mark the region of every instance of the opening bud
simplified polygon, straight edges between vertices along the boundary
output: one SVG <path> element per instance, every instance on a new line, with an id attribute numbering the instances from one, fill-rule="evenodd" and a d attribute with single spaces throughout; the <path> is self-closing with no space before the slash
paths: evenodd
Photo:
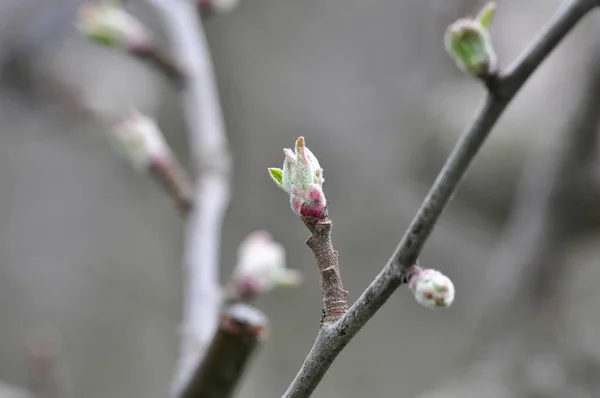
<path id="1" fill-rule="evenodd" d="M 446 49 L 449 54 L 455 61 L 458 67 L 467 74 L 477 77 L 488 77 L 496 74 L 498 66 L 497 56 L 492 43 L 490 31 L 492 21 L 496 7 L 495 3 L 488 3 L 481 11 L 476 18 L 464 18 L 457 21 L 452 24 L 447 28 L 444 41 Z"/>
<path id="2" fill-rule="evenodd" d="M 314 155 L 305 145 L 304 137 L 299 137 L 296 142 L 295 151 L 287 148 L 283 150 L 285 157 L 282 169 L 273 168 L 269 168 L 269 175 L 276 185 L 290 195 L 290 202 L 292 209 L 296 214 L 309 217 L 323 218 L 326 217 L 326 201 L 322 186 L 324 182 L 323 171 L 317 159 Z"/>

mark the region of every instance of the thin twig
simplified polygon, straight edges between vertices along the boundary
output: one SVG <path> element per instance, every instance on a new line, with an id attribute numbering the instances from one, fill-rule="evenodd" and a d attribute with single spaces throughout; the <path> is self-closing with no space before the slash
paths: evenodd
<path id="1" fill-rule="evenodd" d="M 182 393 L 180 398 L 230 398 L 234 392 L 250 358 L 258 346 L 265 338 L 268 332 L 268 321 L 265 315 L 255 308 L 246 304 L 236 303 L 226 307 L 223 311 L 219 328 L 207 352 L 204 360 L 198 368 Z"/>
<path id="2" fill-rule="evenodd" d="M 147 62 L 152 66 L 177 85 L 181 85 L 185 83 L 186 75 L 176 63 L 166 54 L 154 46 L 138 47 L 130 49 L 130 53 L 136 57 Z"/>
<path id="3" fill-rule="evenodd" d="M 164 23 L 178 64 L 182 66 L 187 77 L 182 92 L 182 104 L 187 124 L 192 155 L 198 174 L 194 196 L 194 206 L 189 214 L 185 248 L 186 294 L 184 301 L 184 333 L 182 337 L 180 359 L 171 390 L 171 396 L 178 396 L 201 361 L 217 328 L 221 296 L 218 273 L 220 239 L 223 221 L 230 197 L 229 185 L 231 162 L 220 103 L 209 50 L 204 31 L 197 17 L 197 10 L 192 2 L 185 0 L 147 0 L 158 11 Z"/>
<path id="4" fill-rule="evenodd" d="M 164 187 L 167 192 L 173 199 L 175 203 L 182 215 L 187 215 L 190 211 L 193 205 L 193 190 L 191 181 L 187 173 L 183 168 L 179 161 L 175 156 L 171 156 L 168 162 L 152 162 L 150 165 L 150 171 L 153 177 Z"/>
<path id="5" fill-rule="evenodd" d="M 323 315 L 321 321 L 322 324 L 331 324 L 338 320 L 347 311 L 348 307 L 347 300 L 348 296 L 348 292 L 344 290 L 340 274 L 338 260 L 338 253 L 333 247 L 331 240 L 331 233 L 332 223 L 328 216 L 322 220 L 312 217 L 302 217 L 303 222 L 311 232 L 311 236 L 306 243 L 313 252 L 320 270 L 321 276 L 321 285 L 323 301 Z"/>
<path id="6" fill-rule="evenodd" d="M 339 353 L 387 300 L 400 284 L 405 281 L 406 271 L 413 265 L 443 210 L 451 198 L 468 167 L 503 111 L 529 77 L 571 29 L 590 11 L 598 5 L 596 0 L 570 0 L 562 7 L 533 42 L 493 87 L 494 91 L 489 92 L 481 109 L 469 128 L 464 132 L 453 150 L 404 236 L 388 262 L 380 273 L 343 317 L 334 324 L 321 328 L 314 344 L 300 370 L 283 396 L 287 398 L 307 397 L 311 395 Z"/>
<path id="7" fill-rule="evenodd" d="M 583 85 L 579 99 L 574 103 L 572 112 L 560 132 L 560 138 L 551 150 L 542 146 L 534 146 L 518 185 L 510 215 L 497 248 L 491 257 L 486 278 L 480 284 L 485 293 L 473 309 L 476 333 L 468 339 L 472 342 L 457 363 L 466 362 L 469 370 L 465 374 L 482 376 L 473 369 L 481 369 L 482 362 L 495 364 L 485 376 L 502 382 L 511 396 L 570 396 L 568 389 L 572 383 L 583 393 L 583 388 L 591 396 L 597 396 L 596 376 L 599 364 L 593 353 L 580 353 L 571 339 L 565 340 L 564 318 L 563 291 L 570 274 L 565 252 L 587 223 L 586 216 L 591 206 L 597 207 L 596 196 L 592 170 L 597 153 L 598 128 L 600 121 L 600 68 L 598 64 L 600 52 L 589 58 L 589 72 L 582 76 Z M 544 393 L 530 390 L 540 384 L 531 381 L 531 373 L 513 370 L 529 366 L 539 359 L 539 352 L 550 354 L 556 365 L 554 374 L 564 382 L 546 386 Z M 474 390 L 472 380 L 465 380 L 461 365 L 455 367 L 461 373 L 453 383 L 432 391 L 436 395 L 444 392 L 448 397 L 469 395 Z M 591 378 L 581 377 L 581 373 L 594 374 Z M 580 374 L 576 376 L 575 366 Z"/>

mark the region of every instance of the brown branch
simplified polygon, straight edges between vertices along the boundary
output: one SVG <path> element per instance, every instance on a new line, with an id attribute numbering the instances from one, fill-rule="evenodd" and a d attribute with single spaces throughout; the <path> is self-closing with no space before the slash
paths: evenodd
<path id="1" fill-rule="evenodd" d="M 184 85 L 186 75 L 173 59 L 153 45 L 149 46 L 140 46 L 129 49 L 130 54 L 141 60 L 145 61 L 164 75 L 178 86 Z"/>
<path id="2" fill-rule="evenodd" d="M 258 346 L 266 338 L 268 331 L 268 321 L 265 315 L 257 309 L 246 304 L 236 303 L 225 308 L 222 313 L 219 328 L 206 354 L 202 363 L 196 370 L 180 396 L 182 398 L 228 398 L 232 396 L 246 368 L 248 362 Z"/>
<path id="3" fill-rule="evenodd" d="M 322 220 L 312 217 L 307 217 L 303 216 L 302 220 L 312 235 L 307 239 L 306 243 L 313 252 L 317 262 L 321 275 L 320 279 L 323 301 L 323 314 L 321 320 L 321 324 L 331 324 L 338 320 L 348 310 L 348 292 L 344 290 L 340 274 L 338 260 L 338 253 L 333 247 L 331 240 L 331 233 L 332 223 L 328 216 Z"/>
<path id="4" fill-rule="evenodd" d="M 175 202 L 182 215 L 187 215 L 193 205 L 193 184 L 189 176 L 177 159 L 173 155 L 167 163 L 157 162 L 150 163 L 150 171 L 152 175 L 165 189 Z"/>

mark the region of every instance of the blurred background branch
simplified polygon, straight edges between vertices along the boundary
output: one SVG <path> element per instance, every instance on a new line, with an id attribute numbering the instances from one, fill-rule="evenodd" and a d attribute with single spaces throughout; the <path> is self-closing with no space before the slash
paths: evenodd
<path id="1" fill-rule="evenodd" d="M 600 121 L 600 70 L 598 63 L 600 53 L 596 50 L 587 56 L 588 70 L 577 83 L 581 94 L 570 107 L 572 114 L 562 128 L 561 135 L 550 150 L 544 144 L 534 148 L 530 160 L 526 165 L 514 199 L 513 208 L 498 247 L 491 259 L 486 278 L 480 284 L 485 299 L 472 306 L 477 332 L 464 360 L 471 362 L 467 375 L 445 390 L 421 397 L 454 396 L 463 398 L 481 396 L 481 391 L 493 391 L 489 397 L 592 397 L 600 394 L 600 386 L 595 376 L 600 370 L 600 357 L 586 351 L 568 327 L 568 316 L 565 306 L 566 289 L 577 264 L 570 263 L 567 254 L 569 247 L 590 225 L 590 214 L 594 214 L 598 198 L 595 170 L 598 159 L 598 129 Z"/>
<path id="2" fill-rule="evenodd" d="M 199 366 L 217 329 L 218 315 L 222 294 L 218 279 L 220 243 L 223 221 L 230 197 L 229 179 L 231 164 L 221 107 L 208 46 L 196 9 L 191 1 L 148 0 L 156 9 L 165 25 L 175 58 L 185 71 L 187 78 L 181 94 L 183 111 L 189 134 L 189 141 L 197 175 L 195 186 L 194 205 L 188 215 L 188 225 L 184 263 L 186 271 L 186 296 L 184 303 L 183 331 L 179 364 L 171 391 L 172 396 L 179 396 L 189 382 L 195 369 Z"/>

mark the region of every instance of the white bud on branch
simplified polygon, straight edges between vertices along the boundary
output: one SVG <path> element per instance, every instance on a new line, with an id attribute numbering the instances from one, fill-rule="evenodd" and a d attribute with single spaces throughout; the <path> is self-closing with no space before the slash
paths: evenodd
<path id="1" fill-rule="evenodd" d="M 273 240 L 270 234 L 265 231 L 256 231 L 249 235 L 240 245 L 238 252 L 238 261 L 229 286 L 229 293 L 232 298 L 249 300 L 268 292 L 278 286 L 295 286 L 302 282 L 303 278 L 300 272 L 285 267 L 285 250 L 283 246 Z"/>
<path id="2" fill-rule="evenodd" d="M 446 49 L 449 54 L 455 61 L 457 65 L 461 70 L 470 75 L 483 78 L 492 76 L 497 73 L 498 65 L 497 56 L 493 46 L 490 31 L 492 20 L 496 7 L 495 3 L 488 3 L 475 19 L 469 18 L 460 19 L 449 26 L 446 31 L 444 40 Z"/>
<path id="3" fill-rule="evenodd" d="M 326 218 L 326 201 L 322 186 L 324 182 L 323 171 L 317 159 L 314 155 L 305 145 L 304 137 L 299 137 L 296 142 L 295 148 L 295 152 L 287 148 L 283 150 L 285 157 L 283 169 L 273 168 L 269 168 L 269 175 L 276 185 L 290 195 L 290 203 L 293 211 L 299 215 L 321 219 Z"/>
<path id="4" fill-rule="evenodd" d="M 78 21 L 76 25 L 79 30 L 89 38 L 97 43 L 108 46 L 115 47 L 121 47 L 131 50 L 138 50 L 151 47 L 152 43 L 152 35 L 144 24 L 125 10 L 120 1 L 116 0 L 105 0 L 98 4 L 85 3 L 81 6 L 78 13 Z"/>
<path id="5" fill-rule="evenodd" d="M 171 161 L 171 150 L 165 140 L 163 135 L 154 120 L 146 116 L 133 108 L 128 117 L 121 123 L 108 132 L 109 140 L 116 150 L 125 156 L 133 165 L 136 170 L 141 171 L 147 171 L 151 165 L 160 165 L 165 166 Z"/>
<path id="6" fill-rule="evenodd" d="M 440 272 L 432 269 L 422 269 L 416 265 L 410 270 L 409 277 L 408 287 L 414 295 L 417 302 L 424 306 L 432 309 L 449 307 L 453 302 L 455 295 L 455 289 L 451 280 Z"/>

